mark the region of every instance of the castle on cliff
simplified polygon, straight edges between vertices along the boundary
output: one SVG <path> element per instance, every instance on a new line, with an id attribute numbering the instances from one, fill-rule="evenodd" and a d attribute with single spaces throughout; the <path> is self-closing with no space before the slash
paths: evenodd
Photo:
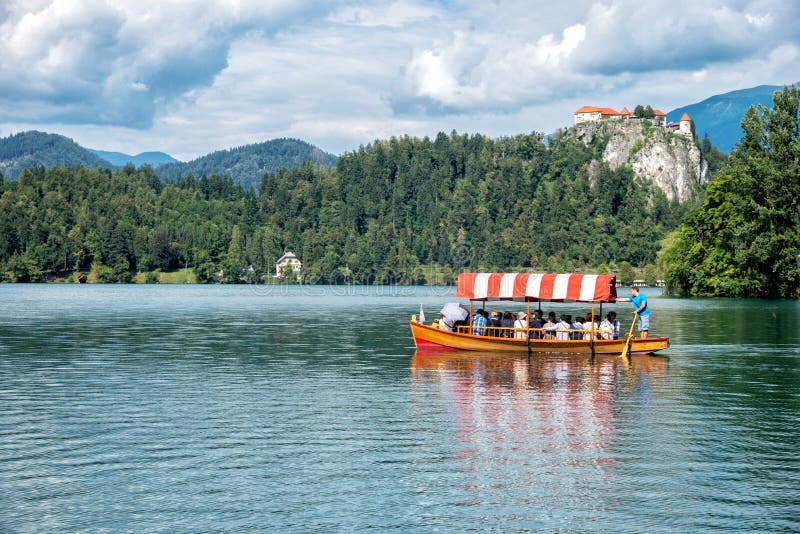
<path id="1" fill-rule="evenodd" d="M 605 107 L 583 106 L 574 112 L 574 124 L 599 121 L 620 120 L 626 121 L 633 120 L 643 120 L 645 117 L 637 117 L 625 107 L 620 111 Z M 648 118 L 655 126 L 659 126 L 675 133 L 691 137 L 693 136 L 692 120 L 686 112 L 677 124 L 666 122 L 666 113 L 656 108 L 653 112 L 653 117 Z"/>

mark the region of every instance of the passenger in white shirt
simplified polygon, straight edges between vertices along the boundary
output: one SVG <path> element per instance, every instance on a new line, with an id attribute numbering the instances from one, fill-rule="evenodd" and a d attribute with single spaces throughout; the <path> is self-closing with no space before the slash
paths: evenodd
<path id="1" fill-rule="evenodd" d="M 594 329 L 596 334 L 600 324 L 596 323 L 599 318 L 596 314 L 592 319 L 591 315 L 583 324 L 583 328 L 585 333 L 583 338 L 586 340 L 592 340 L 592 330 Z"/>
<path id="2" fill-rule="evenodd" d="M 600 339 L 608 340 L 613 338 L 613 326 L 611 322 L 606 318 L 601 322 L 599 326 L 600 334 Z"/>
<path id="3" fill-rule="evenodd" d="M 562 314 L 558 323 L 557 322 L 555 327 L 556 333 L 556 340 L 569 340 L 569 335 L 570 323 L 567 319 L 567 315 Z"/>

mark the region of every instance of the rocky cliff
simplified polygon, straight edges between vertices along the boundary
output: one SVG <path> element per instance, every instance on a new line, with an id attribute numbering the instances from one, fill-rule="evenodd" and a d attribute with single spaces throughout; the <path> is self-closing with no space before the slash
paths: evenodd
<path id="1" fill-rule="evenodd" d="M 670 200 L 676 199 L 684 201 L 689 199 L 695 186 L 708 181 L 708 164 L 702 160 L 699 146 L 696 139 L 674 133 L 653 125 L 648 120 L 628 120 L 626 121 L 608 121 L 581 123 L 571 128 L 571 133 L 589 145 L 594 142 L 605 146 L 602 155 L 602 160 L 608 163 L 612 169 L 622 165 L 630 166 L 637 175 L 650 179 L 657 186 L 662 189 Z"/>

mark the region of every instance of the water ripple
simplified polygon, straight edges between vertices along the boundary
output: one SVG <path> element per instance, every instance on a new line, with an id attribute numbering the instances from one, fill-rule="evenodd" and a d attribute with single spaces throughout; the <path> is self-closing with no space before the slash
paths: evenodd
<path id="1" fill-rule="evenodd" d="M 73 531 L 350 531 L 354 530 L 447 531 L 481 530 L 524 531 L 798 531 L 800 468 L 795 456 L 800 442 L 800 340 L 796 328 L 800 312 L 794 303 L 740 302 L 732 309 L 707 300 L 679 301 L 653 298 L 654 324 L 673 335 L 668 357 L 599 358 L 413 354 L 405 321 L 423 303 L 432 312 L 449 298 L 425 288 L 394 295 L 367 289 L 345 294 L 303 289 L 264 294 L 246 287 L 0 286 L 6 309 L 0 323 L 0 530 L 12 532 Z M 778 326 L 740 338 L 739 323 L 767 306 Z"/>

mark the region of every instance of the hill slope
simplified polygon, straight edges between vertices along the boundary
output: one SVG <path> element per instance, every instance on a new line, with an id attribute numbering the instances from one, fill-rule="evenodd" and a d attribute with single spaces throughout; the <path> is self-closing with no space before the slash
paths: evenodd
<path id="1" fill-rule="evenodd" d="M 683 113 L 688 113 L 695 123 L 695 127 L 698 138 L 702 139 L 706 132 L 715 146 L 724 152 L 730 152 L 742 134 L 740 123 L 745 113 L 750 106 L 761 104 L 771 108 L 773 93 L 783 88 L 781 86 L 763 85 L 713 96 L 700 102 L 672 110 L 667 115 L 667 120 L 671 122 L 678 122 Z"/>
<path id="2" fill-rule="evenodd" d="M 64 136 L 36 131 L 26 131 L 4 138 L 0 138 L 0 173 L 7 179 L 17 179 L 21 171 L 26 168 L 35 168 L 41 166 L 47 168 L 58 165 L 69 166 L 80 166 L 93 168 L 100 167 L 113 167 L 110 162 L 96 155 Z"/>
<path id="3" fill-rule="evenodd" d="M 114 152 L 90 149 L 89 151 L 111 163 L 115 166 L 120 167 L 130 163 L 137 167 L 148 164 L 154 167 L 162 164 L 171 163 L 179 163 L 179 161 L 168 154 L 161 152 L 144 152 L 134 156 L 118 152 Z"/>
<path id="4" fill-rule="evenodd" d="M 283 168 L 292 169 L 300 167 L 307 161 L 315 162 L 327 167 L 335 165 L 337 158 L 308 143 L 295 139 L 284 138 L 215 152 L 186 163 L 172 163 L 162 165 L 156 168 L 156 172 L 163 181 L 176 181 L 190 173 L 197 177 L 204 175 L 218 174 L 230 176 L 246 189 L 259 189 L 264 173 L 275 172 Z"/>

